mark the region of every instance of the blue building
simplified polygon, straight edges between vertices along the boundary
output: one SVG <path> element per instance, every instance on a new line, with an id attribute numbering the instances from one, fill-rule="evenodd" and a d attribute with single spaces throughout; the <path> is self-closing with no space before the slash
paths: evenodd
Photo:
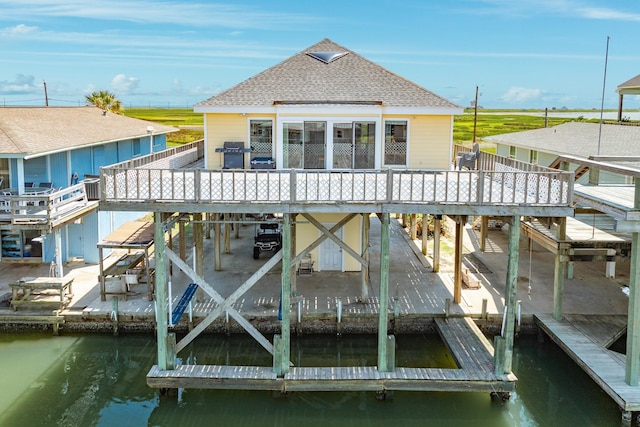
<path id="1" fill-rule="evenodd" d="M 178 130 L 172 127 L 107 112 L 92 106 L 81 107 L 0 107 L 0 240 L 2 245 L 1 262 L 60 262 L 80 257 L 90 264 L 99 262 L 97 242 L 127 220 L 136 219 L 141 213 L 113 212 L 101 212 L 98 208 L 99 190 L 100 186 L 98 177 L 101 167 L 133 159 L 166 149 L 166 134 Z"/>

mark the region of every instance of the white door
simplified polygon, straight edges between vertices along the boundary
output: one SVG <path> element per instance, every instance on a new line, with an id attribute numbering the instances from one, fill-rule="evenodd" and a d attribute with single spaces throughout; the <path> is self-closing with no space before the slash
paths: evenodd
<path id="1" fill-rule="evenodd" d="M 343 253 L 341 248 L 331 239 L 327 239 L 323 241 L 319 247 L 319 255 L 318 253 L 319 262 L 318 271 L 343 271 Z M 334 234 L 342 240 L 343 233 L 341 229 Z M 334 224 L 323 224 L 326 228 L 331 228 Z"/>

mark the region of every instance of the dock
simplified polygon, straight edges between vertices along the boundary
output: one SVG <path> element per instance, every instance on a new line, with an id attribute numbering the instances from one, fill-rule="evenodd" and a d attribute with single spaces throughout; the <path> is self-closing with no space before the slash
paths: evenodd
<path id="1" fill-rule="evenodd" d="M 544 332 L 588 375 L 618 404 L 623 411 L 634 412 L 640 411 L 640 388 L 628 385 L 625 381 L 625 355 L 608 349 L 607 346 L 625 333 L 626 329 L 626 316 L 595 315 L 583 316 L 566 316 L 561 321 L 557 321 L 550 315 L 535 315 L 535 321 Z"/>
<path id="2" fill-rule="evenodd" d="M 161 370 L 155 364 L 146 376 L 149 387 L 165 389 L 188 388 L 215 389 L 244 389 L 273 390 L 282 392 L 305 391 L 439 391 L 509 393 L 515 390 L 517 379 L 512 373 L 504 375 L 496 375 L 493 360 L 493 348 L 472 320 L 465 317 L 456 318 L 435 318 L 434 322 L 439 333 L 459 368 L 416 368 L 398 367 L 389 372 L 381 372 L 374 366 L 322 367 L 293 367 L 280 378 L 272 367 L 254 366 L 180 365 L 172 370 Z"/>

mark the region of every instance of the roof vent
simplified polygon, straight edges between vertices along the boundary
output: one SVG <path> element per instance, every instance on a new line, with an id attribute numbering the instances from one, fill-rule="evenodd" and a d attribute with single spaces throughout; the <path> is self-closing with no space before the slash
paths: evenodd
<path id="1" fill-rule="evenodd" d="M 348 52 L 308 52 L 307 54 L 312 57 L 325 63 L 330 63 L 348 54 Z"/>

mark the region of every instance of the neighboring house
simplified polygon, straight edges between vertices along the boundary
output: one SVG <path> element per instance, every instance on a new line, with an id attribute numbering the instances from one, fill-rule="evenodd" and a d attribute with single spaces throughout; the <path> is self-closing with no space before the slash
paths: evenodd
<path id="1" fill-rule="evenodd" d="M 526 131 L 492 136 L 484 139 L 496 143 L 496 154 L 502 156 L 546 166 L 557 167 L 554 163 L 559 156 L 571 156 L 588 160 L 611 161 L 629 165 L 640 164 L 640 126 L 604 123 L 600 123 L 568 122 L 557 126 Z M 574 164 L 577 182 L 581 183 L 604 184 L 631 184 L 628 176 L 605 171 L 596 172 L 584 168 L 576 169 L 578 164 Z"/>
<path id="2" fill-rule="evenodd" d="M 1 261 L 26 261 L 49 262 L 55 259 L 56 250 L 60 253 L 59 262 L 74 258 L 84 258 L 85 262 L 98 262 L 97 242 L 127 220 L 139 216 L 139 213 L 98 212 L 98 180 L 88 183 L 84 179 L 98 175 L 101 167 L 166 149 L 166 133 L 175 132 L 175 128 L 106 112 L 92 106 L 82 107 L 0 107 L 0 195 L 2 202 L 0 213 L 0 235 L 2 246 Z"/>
<path id="3" fill-rule="evenodd" d="M 621 84 L 617 87 L 616 91 L 619 95 L 618 117 L 618 121 L 622 121 L 623 119 L 622 113 L 623 109 L 623 101 L 624 95 L 631 95 L 636 96 L 640 95 L 640 74 Z"/>
<path id="4" fill-rule="evenodd" d="M 205 162 L 208 169 L 236 167 L 241 168 L 311 169 L 341 171 L 384 169 L 417 169 L 448 170 L 451 164 L 453 115 L 463 113 L 461 107 L 329 40 L 325 39 L 299 53 L 219 94 L 196 105 L 194 111 L 204 113 L 205 133 Z M 358 271 L 361 267 L 359 263 L 347 255 L 330 239 L 311 253 L 317 270 Z M 338 233 L 340 239 L 361 254 L 362 222 L 354 219 Z M 318 238 L 319 230 L 309 223 L 297 225 L 297 248 L 303 248 Z M 316 219 L 326 226 L 338 223 L 345 214 L 316 214 Z"/>

